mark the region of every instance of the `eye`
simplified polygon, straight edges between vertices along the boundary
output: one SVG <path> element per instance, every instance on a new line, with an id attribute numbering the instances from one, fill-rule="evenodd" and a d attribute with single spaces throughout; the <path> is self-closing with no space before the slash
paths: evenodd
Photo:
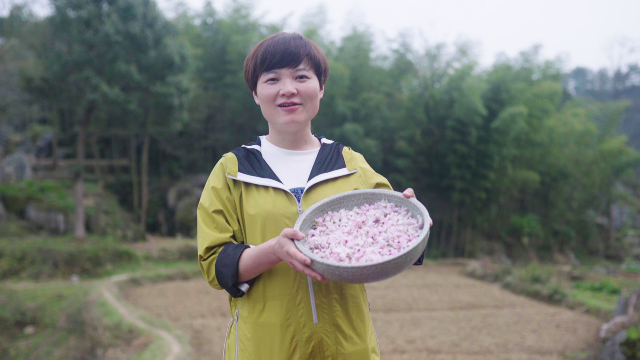
<path id="1" fill-rule="evenodd" d="M 310 77 L 306 75 L 299 75 L 295 78 L 298 79 L 310 79 Z"/>
<path id="2" fill-rule="evenodd" d="M 270 77 L 272 78 L 267 78 L 265 81 L 265 83 L 274 82 L 278 81 L 278 79 L 274 77 Z"/>

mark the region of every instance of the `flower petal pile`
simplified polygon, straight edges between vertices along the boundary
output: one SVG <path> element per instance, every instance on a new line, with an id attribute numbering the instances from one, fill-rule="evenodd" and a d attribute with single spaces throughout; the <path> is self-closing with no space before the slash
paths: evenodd
<path id="1" fill-rule="evenodd" d="M 343 209 L 337 212 L 331 211 L 315 220 L 315 227 L 309 231 L 307 238 L 307 246 L 311 252 L 320 258 L 346 264 L 366 263 L 381 260 L 396 255 L 409 247 L 411 243 L 417 239 L 421 232 L 421 225 L 418 220 L 412 216 L 406 208 L 386 201 L 380 201 L 372 205 L 366 204 L 350 211 Z"/>

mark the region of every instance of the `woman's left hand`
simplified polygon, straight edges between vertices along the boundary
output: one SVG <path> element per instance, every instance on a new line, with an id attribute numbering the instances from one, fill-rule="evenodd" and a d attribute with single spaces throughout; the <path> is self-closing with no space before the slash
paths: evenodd
<path id="1" fill-rule="evenodd" d="M 408 188 L 403 192 L 403 196 L 408 199 L 409 198 L 415 198 L 417 199 L 414 192 L 412 188 Z M 433 225 L 433 221 L 430 217 L 430 226 L 432 226 Z"/>

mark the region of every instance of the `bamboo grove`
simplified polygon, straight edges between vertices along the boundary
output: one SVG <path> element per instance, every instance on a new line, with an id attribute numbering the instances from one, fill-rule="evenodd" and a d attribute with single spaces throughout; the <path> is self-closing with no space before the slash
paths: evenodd
<path id="1" fill-rule="evenodd" d="M 619 258 L 635 237 L 640 157 L 630 144 L 636 142 L 640 101 L 637 63 L 598 72 L 582 68 L 564 73 L 561 61 L 541 59 L 539 47 L 531 47 L 515 57 L 499 56 L 491 66 L 480 67 L 473 43 L 425 44 L 418 48 L 410 35 L 400 35 L 381 49 L 368 27 L 355 25 L 338 40 L 325 37 L 327 17 L 321 7 L 305 14 L 296 29 L 322 46 L 330 61 L 330 75 L 319 114 L 313 121 L 313 132 L 347 145 L 364 154 L 372 167 L 389 179 L 397 190 L 412 186 L 435 218 L 428 250 L 430 256 L 466 256 L 495 251 L 531 258 L 569 252 Z M 54 134 L 56 147 L 71 149 L 63 156 L 79 159 L 115 158 L 131 153 L 131 172 L 97 169 L 89 173 L 108 180 L 105 187 L 119 196 L 123 205 L 136 212 L 148 232 L 159 232 L 158 213 L 164 209 L 168 187 L 186 177 L 209 172 L 222 154 L 265 133 L 268 128 L 243 81 L 243 59 L 254 44 L 266 36 L 293 24 L 268 24 L 254 15 L 249 4 L 233 1 L 221 12 L 209 3 L 196 11 L 179 6 L 170 20 L 149 0 L 51 0 L 52 14 L 37 18 L 26 6 L 16 6 L 1 20 L 0 65 L 0 122 L 19 132 L 43 126 Z M 72 174 L 77 189 L 84 183 L 89 166 L 77 166 Z M 622 208 L 631 214 L 620 221 L 614 214 Z"/>

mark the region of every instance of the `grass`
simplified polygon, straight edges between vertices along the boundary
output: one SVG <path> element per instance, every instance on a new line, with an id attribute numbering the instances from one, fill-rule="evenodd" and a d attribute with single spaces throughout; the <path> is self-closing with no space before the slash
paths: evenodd
<path id="1" fill-rule="evenodd" d="M 140 257 L 136 252 L 108 237 L 97 238 L 93 236 L 84 242 L 78 242 L 69 237 L 38 237 L 34 238 L 12 239 L 0 239 L 0 279 L 16 278 L 23 279 L 41 280 L 55 278 L 68 278 L 71 274 L 76 274 L 82 277 L 93 277 L 101 275 L 121 264 L 136 264 L 140 262 Z"/>
<path id="2" fill-rule="evenodd" d="M 123 321 L 121 314 L 101 296 L 98 285 L 109 276 L 124 274 L 134 274 L 133 279 L 126 284 L 132 285 L 176 279 L 186 279 L 202 276 L 194 253 L 193 260 L 168 260 L 188 255 L 184 246 L 175 246 L 168 241 L 168 251 L 178 251 L 178 256 L 171 255 L 162 260 L 149 256 L 134 245 L 124 245 L 110 237 L 92 237 L 85 243 L 78 244 L 68 237 L 33 237 L 20 239 L 0 239 L 0 250 L 16 249 L 38 253 L 44 249 L 53 252 L 61 252 L 76 255 L 84 249 L 91 254 L 116 250 L 128 256 L 134 256 L 136 261 L 110 262 L 108 254 L 93 262 L 93 266 L 100 265 L 91 271 L 81 272 L 80 282 L 76 285 L 71 284 L 65 271 L 51 272 L 55 276 L 37 277 L 24 275 L 41 273 L 44 269 L 58 269 L 45 262 L 28 262 L 33 268 L 20 274 L 15 275 L 0 283 L 0 359 L 9 358 L 18 360 L 38 358 L 56 359 L 95 359 L 104 357 L 115 349 L 128 358 L 144 360 L 161 358 L 168 350 L 167 345 L 162 338 L 140 330 Z M 157 320 L 145 318 L 147 322 L 175 334 L 186 350 L 189 346 L 187 337 L 172 328 L 170 324 Z M 15 262 L 14 252 L 5 252 L 10 260 Z M 87 260 L 81 256 L 72 261 Z M 0 255 L 0 267 L 3 260 Z"/>
<path id="3" fill-rule="evenodd" d="M 169 345 L 158 336 L 156 336 L 154 340 L 150 345 L 145 348 L 145 350 L 138 354 L 134 355 L 133 360 L 154 360 L 161 359 L 167 354 Z"/>
<path id="4" fill-rule="evenodd" d="M 592 260 L 592 265 L 584 265 L 579 268 L 562 267 L 551 264 L 532 263 L 525 265 L 512 266 L 485 262 L 480 262 L 468 267 L 465 272 L 469 276 L 493 282 L 498 282 L 504 287 L 516 293 L 525 295 L 540 300 L 584 311 L 605 321 L 609 320 L 612 313 L 617 308 L 618 298 L 622 295 L 626 295 L 640 288 L 640 280 L 634 276 L 628 276 L 623 273 L 613 274 L 602 273 L 601 269 L 607 267 L 611 269 L 619 268 L 619 263 L 617 266 L 609 263 L 603 264 Z"/>
<path id="5" fill-rule="evenodd" d="M 604 293 L 597 292 L 586 290 L 580 290 L 576 289 L 568 292 L 568 296 L 573 299 L 598 312 L 602 311 L 606 313 L 612 313 L 616 308 L 619 295 L 615 295 Z"/>
<path id="6" fill-rule="evenodd" d="M 3 283 L 0 289 L 0 326 L 0 353 L 3 357 L 17 360 L 28 359 L 97 359 L 110 348 L 125 347 L 141 334 L 124 322 L 117 312 L 95 296 L 95 284 L 74 285 L 58 282 L 34 284 L 30 283 L 9 284 Z"/>

